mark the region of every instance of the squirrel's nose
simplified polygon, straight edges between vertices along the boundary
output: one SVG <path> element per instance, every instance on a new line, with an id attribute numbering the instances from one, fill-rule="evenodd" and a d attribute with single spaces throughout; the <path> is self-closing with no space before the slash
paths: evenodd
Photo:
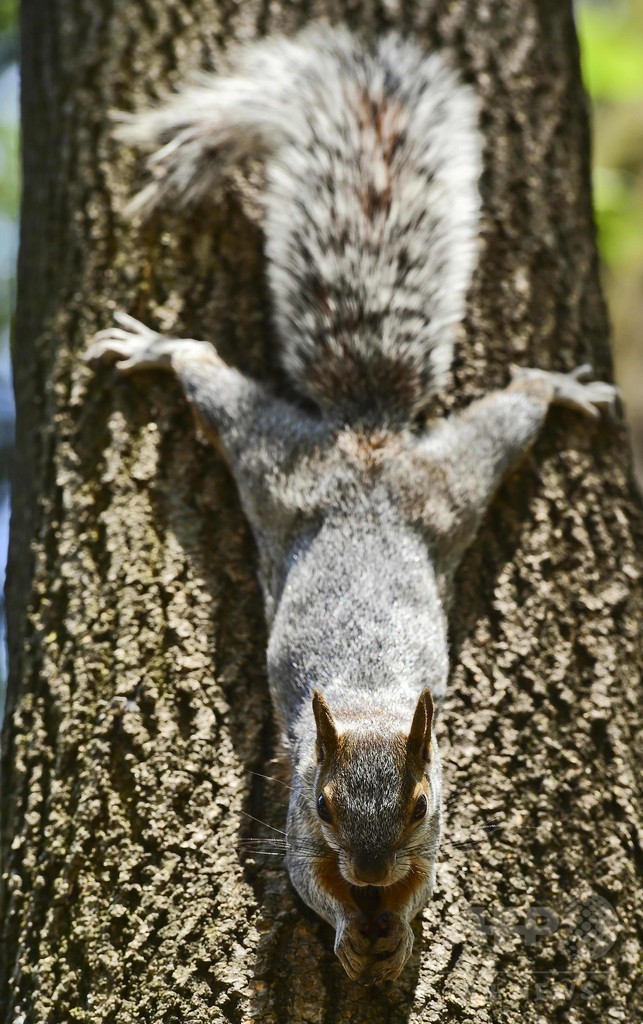
<path id="1" fill-rule="evenodd" d="M 389 873 L 389 868 L 387 858 L 383 857 L 365 856 L 355 857 L 353 864 L 353 870 L 355 875 L 358 880 L 365 884 L 376 885 L 383 881 Z"/>

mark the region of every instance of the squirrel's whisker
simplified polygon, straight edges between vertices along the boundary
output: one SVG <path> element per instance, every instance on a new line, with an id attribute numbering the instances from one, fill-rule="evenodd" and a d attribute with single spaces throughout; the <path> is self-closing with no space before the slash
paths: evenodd
<path id="1" fill-rule="evenodd" d="M 273 826 L 266 822 L 260 819 L 246 811 L 242 810 L 241 813 L 246 817 L 267 828 L 284 836 L 288 836 L 286 832 Z"/>
<path id="2" fill-rule="evenodd" d="M 251 769 L 250 774 L 263 779 L 276 783 L 284 788 L 288 789 L 289 791 L 294 792 L 294 787 L 284 782 L 276 777 L 252 770 Z"/>
<path id="3" fill-rule="evenodd" d="M 324 859 L 321 855 L 301 854 L 295 852 L 288 855 L 290 860 L 295 860 L 307 863 L 315 863 Z M 258 851 L 252 851 L 252 856 L 269 857 L 278 857 L 283 860 L 286 856 L 285 852 L 281 853 L 281 852 L 256 850 Z"/>
<path id="4" fill-rule="evenodd" d="M 260 845 L 276 849 L 280 849 L 286 852 L 291 851 L 307 852 L 316 854 L 322 852 L 322 848 L 302 843 L 285 841 L 283 842 L 258 839 L 254 840 L 240 840 L 237 845 L 243 848 L 249 849 L 256 848 Z"/>

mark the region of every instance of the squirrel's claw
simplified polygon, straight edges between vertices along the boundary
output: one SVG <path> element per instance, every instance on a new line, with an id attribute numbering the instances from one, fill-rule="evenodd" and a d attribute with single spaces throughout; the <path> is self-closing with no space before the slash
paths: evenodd
<path id="1" fill-rule="evenodd" d="M 94 337 L 83 358 L 87 364 L 114 363 L 117 373 L 125 375 L 142 370 L 153 369 L 170 371 L 174 368 L 176 372 L 183 363 L 203 363 L 224 365 L 211 344 L 191 339 L 168 338 L 149 328 L 126 313 L 118 312 L 114 316 L 120 327 L 115 326 L 99 331 Z"/>
<path id="2" fill-rule="evenodd" d="M 115 363 L 125 358 L 127 353 L 127 338 L 120 338 L 109 329 L 98 333 L 82 357 L 84 362 L 90 365 L 96 365 L 100 363 Z"/>
<path id="3" fill-rule="evenodd" d="M 600 381 L 582 382 L 581 377 L 587 376 L 591 371 L 591 367 L 583 366 L 569 374 L 555 375 L 563 379 L 555 383 L 556 388 L 554 400 L 556 404 L 563 405 L 576 410 L 593 419 L 599 419 L 601 409 L 612 410 L 620 393 L 617 387 L 608 383 Z"/>
<path id="4" fill-rule="evenodd" d="M 116 312 L 115 319 L 121 327 L 113 326 L 97 332 L 83 357 L 85 362 L 91 365 L 102 363 L 114 364 L 117 372 L 123 376 L 144 369 L 171 369 L 171 351 L 167 339 L 127 314 L 122 312 Z"/>
<path id="5" fill-rule="evenodd" d="M 91 365 L 95 365 L 100 363 L 113 364 L 118 374 L 125 375 L 143 369 L 165 368 L 165 360 L 160 356 L 150 352 L 148 344 L 141 339 L 124 337 L 125 332 L 116 330 L 101 332 L 101 336 L 97 336 L 84 355 L 84 361 Z"/>
<path id="6" fill-rule="evenodd" d="M 592 372 L 591 364 L 584 364 L 568 373 L 562 373 L 526 367 L 512 367 L 512 380 L 517 381 L 542 381 L 550 385 L 553 390 L 552 404 L 567 406 L 593 419 L 599 419 L 601 409 L 612 410 L 619 395 L 619 389 L 614 385 L 600 381 L 584 381 Z"/>
<path id="7" fill-rule="evenodd" d="M 154 331 L 130 315 L 122 311 L 116 311 L 114 314 L 114 319 L 131 334 L 139 335 L 151 339 L 164 337 L 159 333 Z"/>
<path id="8" fill-rule="evenodd" d="M 570 372 L 567 376 L 575 380 L 580 381 L 590 376 L 593 372 L 593 366 L 589 363 L 584 363 Z"/>

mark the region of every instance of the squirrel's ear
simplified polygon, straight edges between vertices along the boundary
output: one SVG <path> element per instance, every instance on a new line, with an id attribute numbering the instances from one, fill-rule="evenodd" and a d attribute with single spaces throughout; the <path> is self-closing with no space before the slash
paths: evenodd
<path id="1" fill-rule="evenodd" d="M 408 752 L 426 762 L 430 761 L 431 753 L 431 736 L 434 711 L 434 704 L 430 690 L 426 688 L 420 693 L 407 743 Z"/>
<path id="2" fill-rule="evenodd" d="M 314 690 L 312 701 L 317 730 L 317 752 L 319 761 L 326 760 L 334 754 L 338 741 L 338 733 L 330 710 L 325 700 L 319 691 Z"/>

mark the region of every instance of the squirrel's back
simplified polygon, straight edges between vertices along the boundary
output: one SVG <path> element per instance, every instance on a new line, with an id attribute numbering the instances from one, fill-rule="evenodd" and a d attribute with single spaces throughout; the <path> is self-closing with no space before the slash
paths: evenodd
<path id="1" fill-rule="evenodd" d="M 266 247 L 275 321 L 281 340 L 283 364 L 298 391 L 343 422 L 406 423 L 422 412 L 449 372 L 455 330 L 462 317 L 477 250 L 481 148 L 475 96 L 437 54 L 426 56 L 415 44 L 390 34 L 369 50 L 346 30 L 315 26 L 292 39 L 263 40 L 235 52 L 225 73 L 201 78 L 198 84 L 174 96 L 166 106 L 127 119 L 120 136 L 161 147 L 149 160 L 155 178 L 140 196 L 139 207 L 154 205 L 171 189 L 188 202 L 210 190 L 224 166 L 246 155 L 262 155 L 266 169 Z"/>

